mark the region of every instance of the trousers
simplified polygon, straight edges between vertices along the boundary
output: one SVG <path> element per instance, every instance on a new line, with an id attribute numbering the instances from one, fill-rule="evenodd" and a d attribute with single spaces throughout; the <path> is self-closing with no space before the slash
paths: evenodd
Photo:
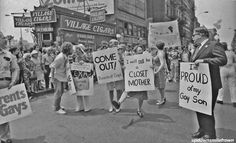
<path id="1" fill-rule="evenodd" d="M 7 123 L 1 124 L 0 127 L 0 138 L 1 140 L 5 140 L 10 138 L 10 127 L 8 121 Z M 10 81 L 4 80 L 2 81 L 0 81 L 0 89 L 2 89 L 8 87 L 10 83 Z"/>

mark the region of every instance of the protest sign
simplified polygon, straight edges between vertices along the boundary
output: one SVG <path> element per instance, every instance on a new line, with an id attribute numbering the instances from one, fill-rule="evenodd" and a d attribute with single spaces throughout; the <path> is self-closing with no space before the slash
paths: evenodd
<path id="1" fill-rule="evenodd" d="M 209 69 L 209 65 L 205 63 L 199 64 L 199 66 L 197 66 L 193 63 L 180 63 L 180 79 L 179 100 L 179 104 L 180 106 L 191 110 L 210 115 L 212 115 L 212 91 L 210 74 Z"/>
<path id="2" fill-rule="evenodd" d="M 181 46 L 180 35 L 179 37 L 178 23 L 176 19 L 175 21 L 165 22 L 153 23 L 149 23 L 149 28 L 148 43 L 149 47 L 151 47 L 155 46 L 157 41 L 160 41 L 164 42 L 166 47 L 170 47 Z"/>
<path id="3" fill-rule="evenodd" d="M 1 124 L 15 120 L 26 116 L 32 113 L 31 107 L 29 101 L 25 86 L 24 84 L 21 84 L 14 86 L 10 89 L 6 88 L 2 89 L 0 89 L 0 117 L 0 124 Z"/>
<path id="4" fill-rule="evenodd" d="M 70 93 L 70 95 L 77 93 L 76 92 L 75 85 L 74 81 L 72 77 L 71 71 L 70 69 L 67 73 L 68 85 L 68 89 Z"/>
<path id="5" fill-rule="evenodd" d="M 87 95 L 85 96 L 93 95 L 94 91 L 93 71 L 93 64 L 89 63 L 79 63 L 75 62 L 71 64 L 71 72 L 74 82 L 76 93 L 77 96 L 82 96 Z"/>
<path id="6" fill-rule="evenodd" d="M 151 54 L 140 54 L 142 55 L 126 56 L 124 60 L 125 68 L 125 90 L 128 91 L 142 91 L 153 90 L 155 89 L 154 80 L 154 75 L 152 67 L 151 69 L 152 63 L 152 58 Z"/>
<path id="7" fill-rule="evenodd" d="M 120 80 L 124 79 L 123 78 L 123 76 L 120 63 L 119 62 L 119 57 L 118 53 L 117 48 L 109 48 L 109 49 L 93 52 L 93 59 L 95 66 L 96 73 L 97 75 L 98 83 L 100 84 L 105 83 L 112 82 Z"/>

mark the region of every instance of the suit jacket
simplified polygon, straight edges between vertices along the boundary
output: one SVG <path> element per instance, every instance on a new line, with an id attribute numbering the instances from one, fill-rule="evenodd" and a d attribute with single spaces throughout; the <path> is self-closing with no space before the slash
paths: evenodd
<path id="1" fill-rule="evenodd" d="M 217 41 L 212 41 L 208 40 L 201 48 L 198 52 L 194 58 L 193 56 L 195 53 L 191 56 L 191 62 L 195 62 L 198 59 L 203 59 L 204 63 L 208 63 L 209 65 L 210 74 L 212 83 L 212 90 L 217 90 L 223 87 L 221 82 L 219 66 L 222 66 L 226 64 L 227 62 L 227 58 L 224 50 L 221 46 L 220 43 L 216 42 Z"/>

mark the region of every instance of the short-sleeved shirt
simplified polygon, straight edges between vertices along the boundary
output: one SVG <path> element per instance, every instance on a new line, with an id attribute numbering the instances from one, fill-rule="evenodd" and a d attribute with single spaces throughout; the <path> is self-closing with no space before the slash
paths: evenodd
<path id="1" fill-rule="evenodd" d="M 62 53 L 61 53 L 58 55 L 57 56 L 53 62 L 50 66 L 50 67 L 55 69 L 54 78 L 62 82 L 67 82 L 67 76 L 68 62 L 68 58 Z"/>
<path id="2" fill-rule="evenodd" d="M 18 66 L 16 57 L 14 56 L 9 52 L 5 50 L 1 50 L 3 51 L 0 51 L 0 78 L 11 77 L 14 79 L 18 77 L 12 77 L 12 74 L 11 73 L 17 70 L 18 72 L 19 70 L 19 66 Z"/>
<path id="3" fill-rule="evenodd" d="M 45 65 L 49 65 L 54 61 L 54 57 L 50 55 L 46 54 L 42 56 L 42 63 Z"/>

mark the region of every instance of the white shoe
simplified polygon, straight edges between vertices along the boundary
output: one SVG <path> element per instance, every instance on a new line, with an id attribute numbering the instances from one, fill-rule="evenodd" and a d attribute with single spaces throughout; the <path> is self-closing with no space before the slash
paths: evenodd
<path id="1" fill-rule="evenodd" d="M 109 110 L 110 113 L 113 112 L 114 108 L 113 110 L 113 107 L 110 107 Z"/>
<path id="2" fill-rule="evenodd" d="M 115 109 L 116 114 L 117 113 L 121 111 L 120 107 L 119 109 Z"/>
<path id="3" fill-rule="evenodd" d="M 77 107 L 75 110 L 75 112 L 80 112 L 85 110 L 83 109 L 81 109 Z"/>
<path id="4" fill-rule="evenodd" d="M 66 114 L 66 111 L 62 110 L 64 109 L 59 109 L 59 110 L 55 112 L 58 114 Z"/>

